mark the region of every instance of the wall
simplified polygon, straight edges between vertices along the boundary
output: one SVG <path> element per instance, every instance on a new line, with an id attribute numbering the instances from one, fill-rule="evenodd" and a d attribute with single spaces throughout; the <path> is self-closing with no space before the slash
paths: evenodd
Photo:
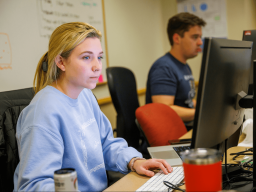
<path id="1" fill-rule="evenodd" d="M 256 29 L 256 0 L 226 0 L 227 13 L 228 27 L 228 37 L 229 39 L 242 40 L 243 29 L 244 30 Z"/>
<path id="2" fill-rule="evenodd" d="M 145 88 L 148 71 L 150 66 L 154 61 L 157 58 L 167 51 L 163 45 L 164 24 L 162 18 L 161 1 L 149 0 L 104 0 L 105 8 L 105 14 L 106 28 L 109 62 L 109 66 L 120 66 L 129 68 L 134 72 L 136 79 L 138 89 Z M 105 96 L 105 91 L 107 91 L 107 85 L 104 85 L 97 88 L 93 91 L 97 98 L 101 98 Z"/>
<path id="3" fill-rule="evenodd" d="M 104 0 L 105 8 L 106 30 L 108 48 L 109 66 L 119 66 L 126 67 L 132 70 L 136 78 L 137 88 L 141 89 L 146 87 L 147 75 L 150 67 L 157 58 L 161 56 L 170 49 L 169 43 L 167 39 L 166 30 L 166 24 L 169 16 L 176 13 L 176 2 L 175 0 L 165 0 L 167 5 L 171 8 L 171 13 L 169 8 L 164 4 L 162 0 L 121 0 Z M 101 110 L 109 119 L 114 129 L 116 125 L 116 112 L 112 104 L 101 105 Z M 98 87 L 93 91 L 97 97 L 101 94 L 108 85 L 104 86 Z M 141 95 L 139 98 L 140 105 L 145 105 L 145 95 Z M 164 8 L 166 11 L 162 12 Z"/>
<path id="4" fill-rule="evenodd" d="M 138 81 L 138 88 L 145 88 L 146 82 L 146 76 L 149 69 L 155 59 L 167 52 L 170 48 L 166 32 L 167 23 L 169 18 L 177 13 L 177 5 L 176 0 L 139 0 L 105 0 L 107 32 L 107 37 L 109 52 L 109 66 L 122 66 L 127 67 L 133 70 Z M 242 31 L 248 29 L 256 29 L 256 0 L 226 0 L 228 31 L 228 38 L 231 39 L 242 40 Z M 200 54 L 195 58 L 188 60 L 188 62 L 192 69 L 196 81 L 198 81 L 200 71 L 202 54 Z M 110 120 L 113 127 L 116 125 L 116 113 L 112 104 L 101 105 L 101 108 L 104 113 Z M 139 96 L 140 105 L 145 105 L 145 96 Z M 121 23 L 119 27 L 118 23 Z"/>

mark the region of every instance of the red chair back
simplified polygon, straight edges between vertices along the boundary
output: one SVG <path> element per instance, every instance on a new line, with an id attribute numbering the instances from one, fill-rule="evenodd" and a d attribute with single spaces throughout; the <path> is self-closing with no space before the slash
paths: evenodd
<path id="1" fill-rule="evenodd" d="M 164 104 L 158 103 L 152 103 L 139 107 L 135 112 L 137 120 L 139 123 L 147 139 L 150 146 L 160 146 L 169 145 L 169 140 L 178 139 L 187 132 L 187 130 L 183 122 L 176 112 L 171 108 L 168 106 Z"/>

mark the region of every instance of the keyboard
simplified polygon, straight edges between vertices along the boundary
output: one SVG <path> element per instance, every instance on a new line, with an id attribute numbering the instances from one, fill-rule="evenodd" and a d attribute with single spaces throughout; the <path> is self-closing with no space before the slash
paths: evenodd
<path id="1" fill-rule="evenodd" d="M 162 170 L 161 170 L 152 177 L 144 184 L 138 189 L 136 190 L 137 192 L 142 191 L 164 191 L 168 192 L 168 188 L 166 185 L 164 185 L 163 181 L 168 181 L 175 185 L 179 184 L 184 178 L 183 166 L 179 167 L 173 167 L 173 171 L 170 173 L 166 175 L 164 174 Z M 171 188 L 169 191 L 172 191 Z"/>
<path id="2" fill-rule="evenodd" d="M 190 146 L 180 146 L 178 147 L 173 147 L 173 148 L 177 153 L 180 157 L 181 157 L 180 153 L 186 150 L 189 150 L 190 148 Z"/>

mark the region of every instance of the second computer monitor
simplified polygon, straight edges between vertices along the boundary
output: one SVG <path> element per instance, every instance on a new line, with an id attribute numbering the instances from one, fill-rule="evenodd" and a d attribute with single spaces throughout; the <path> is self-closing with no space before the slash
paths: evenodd
<path id="1" fill-rule="evenodd" d="M 253 95 L 253 60 L 256 60 L 256 30 L 244 30 L 243 33 L 243 40 L 245 41 L 249 41 L 253 42 L 252 52 L 251 63 L 250 77 L 249 84 L 249 88 L 248 93 L 249 95 Z"/>
<path id="2" fill-rule="evenodd" d="M 229 40 L 227 39 L 205 38 L 205 43 L 204 47 L 198 91 L 196 110 L 194 121 L 191 148 L 209 148 L 214 147 L 222 143 L 237 131 L 243 122 L 244 110 L 240 108 L 236 105 L 238 100 L 238 93 L 247 93 L 249 83 L 250 65 L 251 67 L 252 42 L 244 41 Z"/>

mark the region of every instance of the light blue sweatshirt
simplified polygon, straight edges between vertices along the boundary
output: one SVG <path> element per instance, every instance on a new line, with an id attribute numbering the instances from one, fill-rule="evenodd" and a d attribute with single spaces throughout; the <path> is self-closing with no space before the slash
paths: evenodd
<path id="1" fill-rule="evenodd" d="M 72 99 L 53 87 L 47 86 L 35 95 L 29 106 L 22 111 L 18 119 L 16 135 L 18 145 L 20 161 L 16 169 L 14 176 L 14 191 L 54 191 L 54 182 L 53 177 L 54 171 L 63 168 L 73 168 L 77 171 L 78 179 L 78 189 L 81 191 L 103 191 L 107 186 L 107 181 L 106 170 L 118 171 L 124 173 L 129 173 L 127 166 L 130 160 L 134 157 L 141 157 L 141 154 L 133 148 L 129 147 L 124 139 L 120 138 L 114 138 L 110 122 L 101 111 L 93 94 L 90 89 L 84 89 L 80 94 L 77 99 Z"/>

